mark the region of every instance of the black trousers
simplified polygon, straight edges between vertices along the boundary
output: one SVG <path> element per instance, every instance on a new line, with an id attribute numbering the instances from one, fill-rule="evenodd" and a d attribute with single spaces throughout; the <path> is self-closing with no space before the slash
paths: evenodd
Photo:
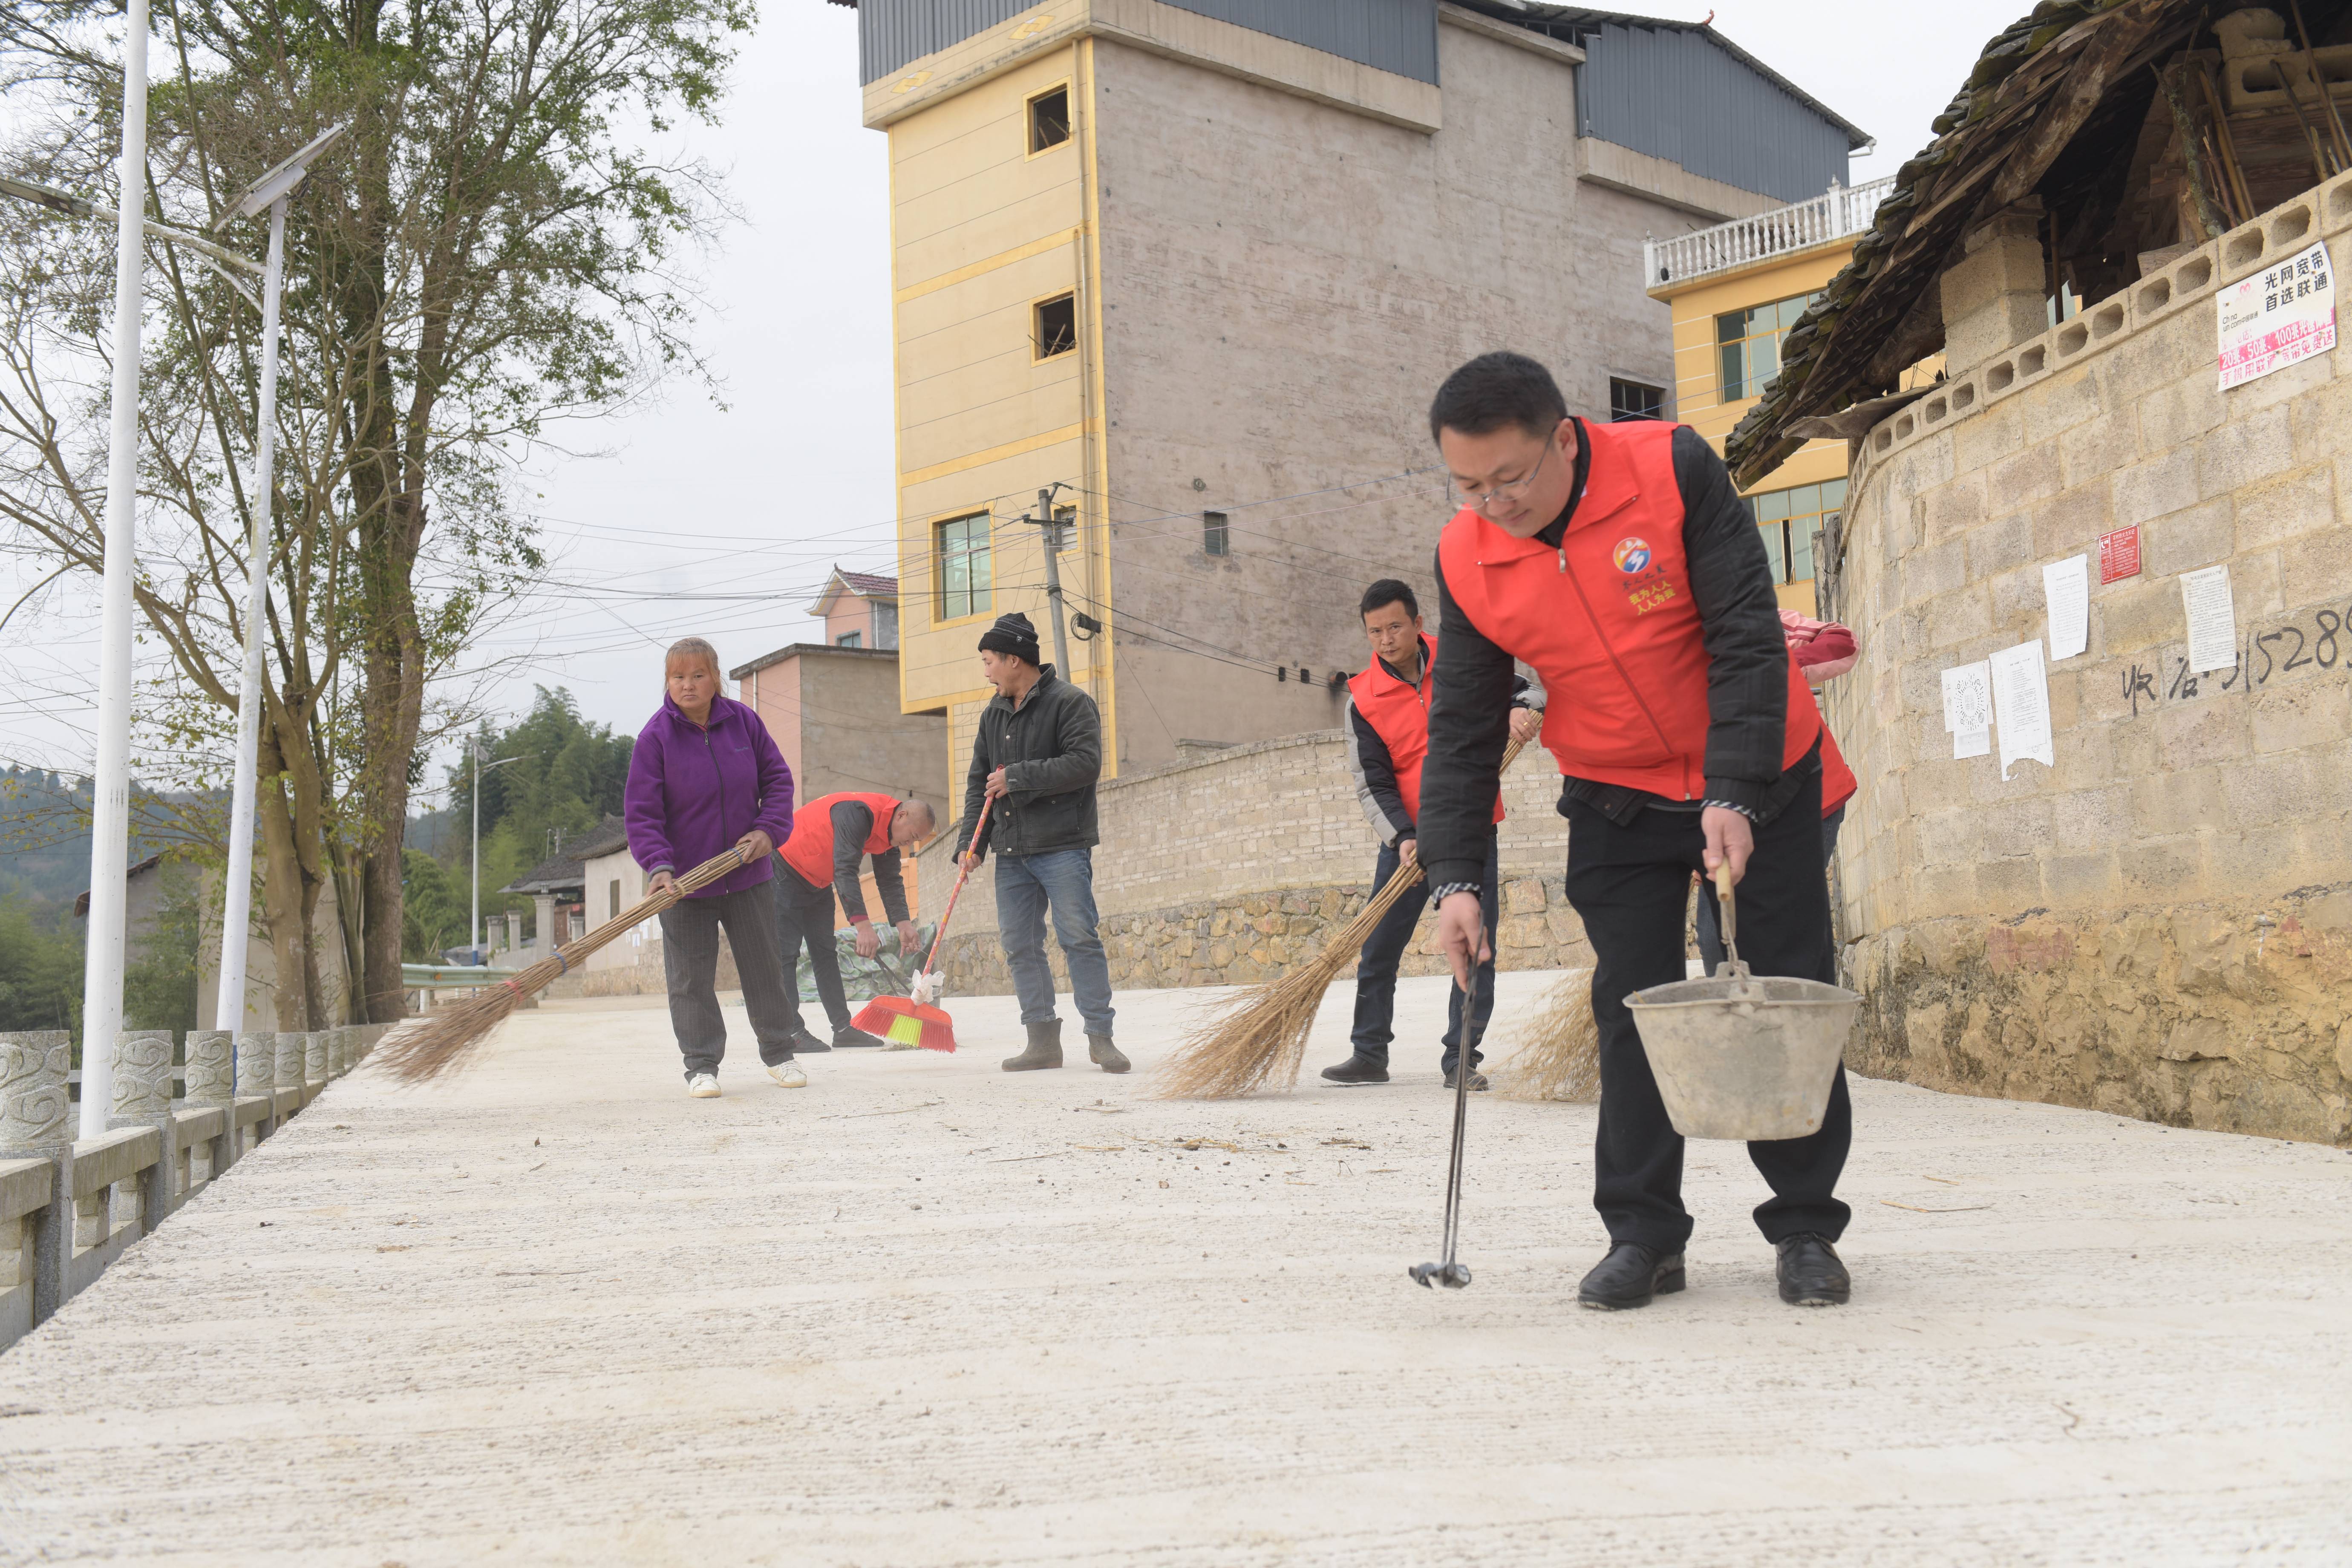
<path id="1" fill-rule="evenodd" d="M 1426 884 L 1403 895 L 1368 938 L 1360 957 L 1351 1034 L 1352 1054 L 1386 1067 L 1391 1044 L 1395 991 L 1401 962 L 1421 916 L 1429 907 Z M 1484 1061 L 1479 1045 L 1494 1007 L 1495 965 L 1491 956 L 1476 968 L 1466 1027 L 1473 1068 Z M 1454 985 L 1449 988 L 1448 1026 L 1442 1038 L 1441 1072 L 1453 1072 L 1465 1029 L 1464 992 Z M 1498 941 L 1498 844 L 1491 836 L 1482 885 L 1482 915 L 1490 941 Z M 1376 892 L 1398 868 L 1402 856 L 1394 846 L 1382 847 L 1376 861 L 1372 887 Z"/>
<path id="2" fill-rule="evenodd" d="M 1711 886 L 1702 888 L 1696 903 L 1695 917 L 1696 935 L 1705 973 L 1712 976 L 1727 956 L 1721 939 L 1717 900 Z M 1842 805 L 1822 820 L 1823 850 L 1825 865 L 1833 860 L 1836 845 L 1845 811 Z"/>
<path id="3" fill-rule="evenodd" d="M 1703 872 L 1704 838 L 1698 813 L 1644 810 L 1623 827 L 1587 804 L 1570 798 L 1567 893 L 1596 952 L 1592 1004 L 1599 1032 L 1601 1093 L 1595 1153 L 1595 1203 L 1612 1242 L 1632 1242 L 1667 1252 L 1681 1251 L 1693 1229 L 1680 1194 L 1685 1141 L 1670 1122 L 1624 998 L 1632 993 L 1685 976 L 1685 917 L 1692 872 Z M 1755 852 L 1734 895 L 1742 956 L 1756 973 L 1833 981 L 1819 781 L 1817 775 L 1769 823 L 1755 826 Z M 1753 1212 L 1756 1223 L 1769 1242 L 1808 1232 L 1835 1240 L 1851 1214 L 1833 1194 L 1851 1144 L 1851 1106 L 1843 1066 L 1839 1067 L 1822 1127 L 1806 1138 L 1748 1143 L 1748 1153 L 1774 1195 Z"/>
<path id="4" fill-rule="evenodd" d="M 803 1028 L 797 976 L 800 949 L 806 943 L 820 997 L 835 1034 L 849 1027 L 853 1016 L 847 1004 L 835 940 L 835 895 L 831 884 L 814 889 L 793 868 L 780 861 L 773 881 L 778 950 L 793 1029 Z"/>
<path id="5" fill-rule="evenodd" d="M 773 954 L 777 952 L 773 894 L 756 885 L 731 893 L 684 899 L 660 914 L 670 1012 L 687 1077 L 717 1071 L 725 1053 L 726 1030 L 715 987 L 719 931 L 723 928 L 737 963 L 745 1005 L 763 1063 L 772 1065 L 792 1058 L 795 1016 Z"/>

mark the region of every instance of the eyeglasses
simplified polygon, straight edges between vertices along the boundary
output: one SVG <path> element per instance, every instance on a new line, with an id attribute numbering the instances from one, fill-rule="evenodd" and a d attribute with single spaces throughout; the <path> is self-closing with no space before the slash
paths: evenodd
<path id="1" fill-rule="evenodd" d="M 1536 466 L 1519 479 L 1496 486 L 1483 492 L 1461 491 L 1458 496 L 1463 504 L 1484 514 L 1492 515 L 1489 510 L 1496 501 L 1513 501 L 1522 496 L 1541 472 L 1555 442 L 1548 437 Z"/>

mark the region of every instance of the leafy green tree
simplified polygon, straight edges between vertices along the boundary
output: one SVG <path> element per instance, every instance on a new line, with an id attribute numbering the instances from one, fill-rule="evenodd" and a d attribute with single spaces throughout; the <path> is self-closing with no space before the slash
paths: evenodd
<path id="1" fill-rule="evenodd" d="M 489 611 L 526 589 L 542 565 L 513 482 L 520 461 L 550 450 L 553 426 L 612 413 L 675 369 L 700 370 L 685 333 L 695 305 L 685 264 L 725 216 L 715 178 L 698 163 L 639 152 L 682 115 L 714 118 L 751 0 L 159 0 L 146 188 L 128 197 L 183 227 L 206 228 L 248 181 L 331 124 L 351 129 L 293 199 L 288 227 L 285 330 L 261 745 L 262 909 L 277 952 L 281 1027 L 326 1026 L 314 915 L 331 879 L 365 1017 L 400 1015 L 405 822 L 423 753 L 464 716 L 436 700 L 436 682 L 465 666 Z M 227 282 L 157 247 L 148 303 L 155 326 L 142 354 L 140 618 L 173 672 L 162 687 L 161 752 L 221 757 L 234 722 L 244 621 L 258 323 Z M 0 532 L 45 564 L 95 574 L 102 559 L 105 327 L 112 267 L 106 232 L 10 205 L 0 223 Z M 112 0 L 18 0 L 0 9 L 0 82 L 15 83 L 7 161 L 54 183 L 110 196 L 121 90 Z M 230 225 L 230 243 L 258 249 L 259 220 Z"/>
<path id="2" fill-rule="evenodd" d="M 520 759 L 481 773 L 482 837 L 481 892 L 484 915 L 532 909 L 529 899 L 499 896 L 495 891 L 556 854 L 559 845 L 595 827 L 605 816 L 620 813 L 634 739 L 582 719 L 568 689 L 536 688 L 533 706 L 520 721 L 503 730 L 484 726 L 472 740 L 484 761 L 510 757 Z M 449 773 L 453 816 L 470 828 L 474 773 L 461 761 Z M 459 896 L 463 897 L 469 842 L 459 842 L 454 862 Z"/>
<path id="3" fill-rule="evenodd" d="M 54 910 L 50 921 L 37 920 L 33 902 L 12 886 L 0 900 L 0 1031 L 67 1029 L 79 1036 L 83 968 L 82 948 L 78 927 L 68 918 L 66 931 L 58 930 Z"/>
<path id="4" fill-rule="evenodd" d="M 429 855 L 411 848 L 404 853 L 404 879 L 403 908 L 404 927 L 403 952 L 404 963 L 441 963 L 443 950 L 465 944 L 469 914 L 465 882 Z"/>
<path id="5" fill-rule="evenodd" d="M 127 1028 L 171 1029 L 178 1034 L 197 1027 L 199 964 L 205 922 L 200 879 L 191 868 L 166 863 L 160 873 L 163 879 L 154 917 L 143 934 L 139 960 L 126 966 L 124 980 L 124 1018 Z"/>

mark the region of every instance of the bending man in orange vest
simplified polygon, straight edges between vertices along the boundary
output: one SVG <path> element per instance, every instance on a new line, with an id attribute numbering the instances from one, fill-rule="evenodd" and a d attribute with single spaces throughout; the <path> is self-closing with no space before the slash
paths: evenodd
<path id="1" fill-rule="evenodd" d="M 836 793 L 808 802 L 795 816 L 792 833 L 778 853 L 784 865 L 775 880 L 780 955 L 792 1007 L 795 1054 L 887 1044 L 879 1037 L 853 1026 L 835 943 L 836 899 L 856 931 L 856 950 L 862 958 L 874 958 L 881 944 L 865 905 L 861 885 L 861 865 L 870 855 L 877 887 L 888 919 L 897 926 L 901 955 L 914 952 L 917 932 L 908 907 L 901 870 L 901 848 L 928 837 L 935 828 L 934 808 L 918 799 L 902 800 L 882 793 Z M 800 1017 L 797 976 L 799 949 L 806 942 L 818 990 L 834 1032 L 830 1046 L 811 1034 Z"/>
<path id="2" fill-rule="evenodd" d="M 1689 427 L 1648 421 L 1596 426 L 1570 417 L 1549 372 L 1523 355 L 1490 353 L 1459 368 L 1439 389 L 1431 430 L 1466 503 L 1444 530 L 1436 564 L 1445 658 L 1436 670 L 1420 822 L 1422 856 L 1439 904 L 1439 940 L 1463 984 L 1486 944 L 1477 885 L 1516 658 L 1530 665 L 1551 696 L 1542 734 L 1565 776 L 1559 809 L 1571 827 L 1565 889 L 1597 956 L 1591 998 L 1600 1036 L 1601 1093 L 1595 1152 L 1595 1199 L 1612 1247 L 1580 1285 L 1579 1300 L 1599 1310 L 1638 1307 L 1685 1284 L 1684 1249 L 1693 1226 L 1680 1197 L 1684 1139 L 1672 1129 L 1623 997 L 1685 976 L 1685 911 L 1692 875 L 1727 861 L 1738 885 L 1743 955 L 1758 973 L 1832 979 L 1822 842 L 1823 731 L 1808 687 L 1784 644 L 1769 569 L 1755 523 L 1717 455 Z M 1808 1137 L 1748 1146 L 1773 1195 L 1753 1215 L 1775 1252 L 1780 1298 L 1820 1306 L 1847 1300 L 1850 1279 L 1833 1247 L 1851 1213 L 1833 1192 L 1851 1142 L 1851 1108 L 1841 1068 L 1822 1129 Z M 1832 795 L 1851 793 L 1850 776 L 1828 782 Z"/>
<path id="3" fill-rule="evenodd" d="M 1369 667 L 1349 682 L 1349 700 L 1344 726 L 1350 770 L 1361 805 L 1381 845 L 1371 884 L 1376 890 L 1414 857 L 1423 768 L 1428 750 L 1427 710 L 1437 648 L 1423 628 L 1421 606 L 1409 584 L 1385 578 L 1368 586 L 1359 606 L 1374 658 Z M 1349 1058 L 1322 1070 L 1324 1079 L 1346 1085 L 1387 1083 L 1398 966 L 1427 901 L 1425 891 L 1402 899 L 1366 941 L 1360 960 Z M 1478 964 L 1466 1020 L 1463 988 L 1452 990 L 1440 1063 L 1446 1087 L 1453 1088 L 1459 1052 L 1467 1044 L 1474 1090 L 1487 1088 L 1477 1047 L 1494 1007 L 1494 967 L 1490 954 Z M 1541 692 L 1519 679 L 1513 697 L 1512 734 L 1533 736 L 1539 720 Z M 1498 861 L 1491 832 L 1484 855 L 1481 895 L 1485 921 L 1491 927 L 1497 918 Z M 1504 812 L 1497 797 L 1493 819 L 1499 824 Z"/>

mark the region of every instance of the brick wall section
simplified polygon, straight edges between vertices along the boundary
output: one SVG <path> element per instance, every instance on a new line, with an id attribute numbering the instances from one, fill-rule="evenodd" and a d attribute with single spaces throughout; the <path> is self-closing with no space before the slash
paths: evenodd
<path id="1" fill-rule="evenodd" d="M 2337 270 L 2352 259 L 2352 175 L 2277 208 L 2036 339 L 1993 356 L 1873 431 L 1862 443 L 1833 610 L 1860 633 L 1862 666 L 1831 688 L 1830 716 L 1863 784 L 1842 838 L 1847 975 L 1869 997 L 1856 1066 L 1932 1086 L 2050 1100 L 2189 1125 L 2343 1142 L 2352 1134 L 2352 346 L 2225 392 L 2217 391 L 2216 290 L 2325 238 Z M 2094 555 L 2090 648 L 2050 671 L 2056 765 L 1953 760 L 1941 719 L 1939 671 L 2046 633 L 2041 566 L 2083 551 Z M 2230 566 L 2242 654 L 2237 670 L 2188 677 L 2180 573 L 2225 562 Z M 2142 529 L 2142 576 L 2098 585 L 2097 536 L 2135 522 Z"/>
<path id="2" fill-rule="evenodd" d="M 1339 731 L 1319 731 L 1265 742 L 1102 785 L 1095 889 L 1115 985 L 1130 987 L 1240 984 L 1275 978 L 1320 948 L 1327 932 L 1362 908 L 1379 847 L 1356 799 Z M 1499 935 L 1500 963 L 1512 969 L 1552 968 L 1591 962 L 1581 928 L 1561 894 L 1567 829 L 1555 809 L 1559 780 L 1548 755 L 1538 750 L 1521 757 L 1507 778 L 1500 850 L 1507 897 Z M 964 889 L 944 952 L 951 994 L 1001 994 L 1012 989 L 996 930 L 992 866 L 985 863 Z M 954 879 L 944 840 L 927 852 L 922 885 L 941 900 Z M 1426 913 L 1405 973 L 1440 973 Z M 1066 983 L 1058 948 L 1049 938 L 1046 950 L 1059 985 Z"/>

